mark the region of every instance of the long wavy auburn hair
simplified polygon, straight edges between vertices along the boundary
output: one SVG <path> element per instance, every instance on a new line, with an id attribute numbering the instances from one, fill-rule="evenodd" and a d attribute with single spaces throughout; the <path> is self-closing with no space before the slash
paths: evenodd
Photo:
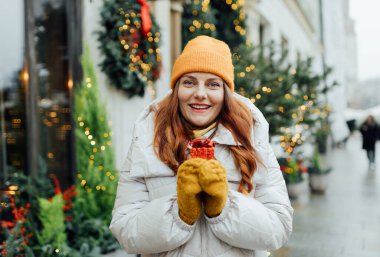
<path id="1" fill-rule="evenodd" d="M 150 110 L 156 112 L 154 124 L 154 143 L 155 152 L 159 159 L 167 165 L 176 173 L 178 168 L 187 158 L 186 151 L 188 143 L 190 139 L 191 131 L 185 126 L 186 122 L 179 109 L 178 90 L 179 87 L 177 82 L 172 93 L 162 100 L 157 107 Z M 251 131 L 254 121 L 248 108 L 240 101 L 234 98 L 229 88 L 224 83 L 224 102 L 222 110 L 217 119 L 218 123 L 221 124 L 231 132 L 235 141 L 241 144 L 229 147 L 233 157 L 235 166 L 240 170 L 242 178 L 239 185 L 238 191 L 244 194 L 251 192 L 253 188 L 251 181 L 252 177 L 257 166 L 257 160 L 259 160 L 257 154 L 252 146 Z"/>

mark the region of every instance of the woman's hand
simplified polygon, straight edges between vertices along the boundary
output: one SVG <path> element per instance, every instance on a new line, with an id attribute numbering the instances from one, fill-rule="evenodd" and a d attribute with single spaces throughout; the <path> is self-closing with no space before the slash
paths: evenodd
<path id="1" fill-rule="evenodd" d="M 201 195 L 202 189 L 199 183 L 198 175 L 200 171 L 202 166 L 206 161 L 206 160 L 199 158 L 195 158 L 193 159 L 187 160 L 180 165 L 177 172 L 178 179 L 177 180 L 177 189 L 179 213 L 180 218 L 186 223 L 190 225 L 194 224 L 199 217 L 202 209 L 202 204 Z"/>
<path id="2" fill-rule="evenodd" d="M 204 211 L 208 217 L 215 217 L 219 215 L 222 211 L 225 205 L 227 199 L 228 191 L 228 182 L 226 176 L 226 171 L 223 165 L 219 162 L 215 160 L 208 160 L 203 163 L 199 175 L 199 181 L 201 188 L 204 192 Z"/>

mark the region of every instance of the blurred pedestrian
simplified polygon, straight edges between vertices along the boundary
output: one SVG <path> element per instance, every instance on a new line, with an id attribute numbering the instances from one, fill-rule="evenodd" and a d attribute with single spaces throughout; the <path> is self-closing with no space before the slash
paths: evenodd
<path id="1" fill-rule="evenodd" d="M 370 168 L 374 167 L 375 163 L 375 154 L 376 142 L 379 137 L 379 127 L 375 120 L 374 116 L 373 115 L 369 115 L 364 123 L 361 125 L 360 130 L 363 140 L 362 148 L 366 150 L 367 155 L 369 162 Z"/>
<path id="2" fill-rule="evenodd" d="M 234 70 L 229 46 L 223 42 L 207 36 L 199 36 L 188 43 L 174 64 L 171 77 L 171 92 L 165 97 L 150 104 L 140 116 L 135 124 L 132 144 L 129 151 L 125 168 L 121 172 L 110 230 L 128 253 L 139 253 L 143 256 L 200 256 L 204 257 L 221 256 L 228 257 L 251 256 L 262 257 L 267 256 L 266 249 L 278 249 L 288 241 L 292 228 L 292 210 L 283 177 L 268 139 L 268 124 L 262 114 L 249 99 L 234 93 Z"/>

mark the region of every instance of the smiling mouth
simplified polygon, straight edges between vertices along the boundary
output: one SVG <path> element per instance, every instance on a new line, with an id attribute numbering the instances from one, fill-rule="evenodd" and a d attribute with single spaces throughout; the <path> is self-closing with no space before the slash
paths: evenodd
<path id="1" fill-rule="evenodd" d="M 189 106 L 194 109 L 199 110 L 205 110 L 211 108 L 211 106 L 207 105 L 191 104 Z"/>

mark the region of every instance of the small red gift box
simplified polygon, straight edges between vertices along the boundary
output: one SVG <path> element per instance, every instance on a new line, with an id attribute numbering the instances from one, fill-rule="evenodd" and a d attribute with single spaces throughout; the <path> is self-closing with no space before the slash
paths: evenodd
<path id="1" fill-rule="evenodd" d="M 190 154 L 191 158 L 201 158 L 211 160 L 209 159 L 214 159 L 214 153 L 215 143 L 210 139 L 206 138 L 202 138 L 200 139 L 196 139 L 192 141 L 189 142 L 190 150 Z"/>

